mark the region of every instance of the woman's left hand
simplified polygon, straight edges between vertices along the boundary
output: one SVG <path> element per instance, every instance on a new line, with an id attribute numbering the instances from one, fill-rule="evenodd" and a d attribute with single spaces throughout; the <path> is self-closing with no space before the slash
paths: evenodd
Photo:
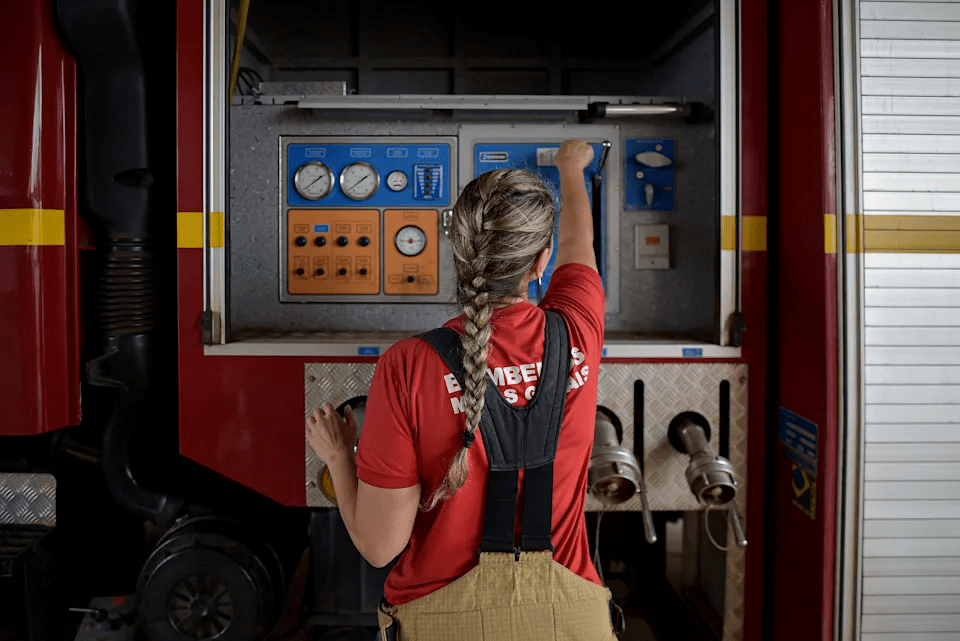
<path id="1" fill-rule="evenodd" d="M 346 420 L 339 415 L 330 403 L 326 403 L 315 409 L 313 415 L 306 420 L 306 439 L 319 458 L 327 464 L 336 463 L 353 453 L 357 438 L 357 423 L 351 407 L 347 405 L 344 410 Z"/>

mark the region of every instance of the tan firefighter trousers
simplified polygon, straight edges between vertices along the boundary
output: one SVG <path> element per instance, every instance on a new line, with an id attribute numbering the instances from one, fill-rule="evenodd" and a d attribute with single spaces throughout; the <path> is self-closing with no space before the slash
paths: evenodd
<path id="1" fill-rule="evenodd" d="M 398 641 L 607 641 L 617 640 L 611 623 L 609 605 L 610 591 L 579 576 L 553 560 L 551 551 L 520 552 L 519 562 L 512 553 L 481 553 L 477 567 L 449 585 L 413 601 L 399 606 L 380 605 L 379 619 L 381 630 L 396 621 L 398 625 Z"/>

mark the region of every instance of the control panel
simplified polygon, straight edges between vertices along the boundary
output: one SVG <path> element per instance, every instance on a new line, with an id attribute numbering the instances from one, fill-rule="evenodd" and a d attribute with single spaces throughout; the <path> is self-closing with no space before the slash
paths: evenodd
<path id="1" fill-rule="evenodd" d="M 288 211 L 288 250 L 290 273 L 288 291 L 292 294 L 377 294 L 380 290 L 380 263 L 379 259 L 380 235 L 379 211 L 366 209 L 356 210 L 333 209 L 329 210 L 297 210 Z"/>
<path id="2" fill-rule="evenodd" d="M 554 164 L 555 155 L 565 139 L 580 139 L 590 144 L 594 152 L 594 159 L 584 172 L 586 188 L 593 216 L 595 248 L 605 293 L 605 312 L 612 314 L 620 310 L 621 239 L 620 218 L 622 211 L 623 150 L 620 126 L 604 124 L 540 124 L 505 126 L 488 124 L 464 125 L 459 126 L 459 177 L 461 185 L 486 172 L 502 168 L 521 168 L 539 175 L 554 194 L 558 212 L 560 207 L 559 171 Z M 535 302 L 547 288 L 555 263 L 555 254 L 551 257 L 541 287 L 535 281 L 529 285 L 528 298 Z M 558 244 L 555 235 L 554 248 Z"/>
<path id="3" fill-rule="evenodd" d="M 474 145 L 474 177 L 495 169 L 510 168 L 524 169 L 539 175 L 555 195 L 557 212 L 560 208 L 560 195 L 559 172 L 553 161 L 562 141 L 545 140 L 540 142 L 520 143 L 483 143 Z M 592 143 L 594 154 L 593 162 L 585 171 L 588 199 L 593 203 L 593 178 L 601 171 L 601 163 L 604 155 L 602 143 Z M 598 263 L 601 278 L 605 279 L 606 259 L 605 208 L 605 198 L 601 190 L 601 200 L 598 214 L 600 218 L 600 253 Z M 542 280 L 541 290 L 545 292 L 554 268 L 555 253 L 550 259 Z M 537 283 L 530 283 L 528 295 L 531 300 L 538 300 Z M 553 244 L 557 245 L 556 230 Z"/>
<path id="4" fill-rule="evenodd" d="M 339 138 L 319 137 L 281 137 L 281 176 L 285 177 L 281 197 L 281 300 L 289 302 L 333 301 L 354 302 L 392 301 L 403 302 L 439 302 L 453 291 L 443 292 L 444 278 L 453 283 L 452 266 L 443 257 L 448 241 L 441 227 L 441 212 L 452 205 L 455 194 L 455 139 L 450 137 L 423 137 Z"/>
<path id="5" fill-rule="evenodd" d="M 417 294 L 434 295 L 438 293 L 438 214 L 436 210 L 385 210 L 384 215 L 384 293 L 389 294 L 404 295 Z"/>
<path id="6" fill-rule="evenodd" d="M 624 208 L 628 210 L 673 211 L 675 199 L 675 144 L 673 140 L 661 139 L 626 139 L 625 144 L 625 191 Z"/>

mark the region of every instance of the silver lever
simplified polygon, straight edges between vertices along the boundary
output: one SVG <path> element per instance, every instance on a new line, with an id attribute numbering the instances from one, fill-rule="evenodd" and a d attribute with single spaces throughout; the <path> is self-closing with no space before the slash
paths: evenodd
<path id="1" fill-rule="evenodd" d="M 732 528 L 735 541 L 739 548 L 743 548 L 747 546 L 747 541 L 741 519 L 734 502 L 731 501 L 728 505 L 728 518 Z"/>
<path id="2" fill-rule="evenodd" d="M 652 518 L 652 514 L 647 497 L 647 491 L 645 483 L 640 475 L 638 489 L 640 496 L 642 511 L 642 516 L 645 535 L 645 539 L 649 544 L 653 544 L 657 542 L 657 537 Z"/>

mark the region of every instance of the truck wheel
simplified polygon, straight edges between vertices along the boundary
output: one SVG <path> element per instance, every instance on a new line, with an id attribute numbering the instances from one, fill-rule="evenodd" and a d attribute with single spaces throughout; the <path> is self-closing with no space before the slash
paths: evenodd
<path id="1" fill-rule="evenodd" d="M 145 564 L 140 576 L 137 592 L 139 619 L 147 638 L 153 641 L 253 641 L 262 638 L 272 628 L 279 614 L 285 584 L 280 563 L 270 547 L 256 535 L 233 523 L 216 517 L 205 517 L 181 523 L 163 537 Z"/>

